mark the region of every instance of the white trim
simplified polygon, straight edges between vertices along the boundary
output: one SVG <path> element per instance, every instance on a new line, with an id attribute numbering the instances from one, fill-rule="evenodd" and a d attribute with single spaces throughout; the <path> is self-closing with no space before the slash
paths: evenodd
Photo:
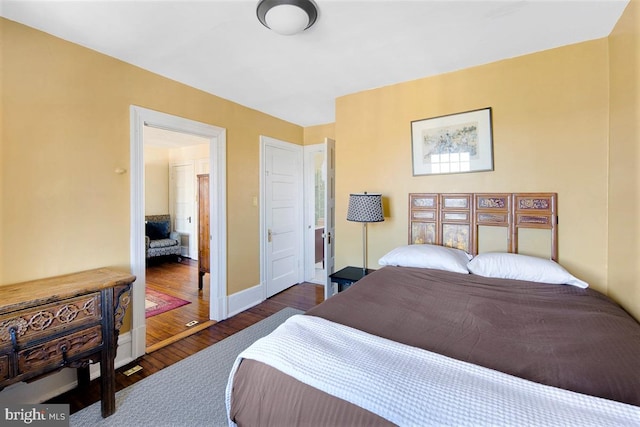
<path id="1" fill-rule="evenodd" d="M 209 170 L 210 190 L 210 230 L 212 237 L 210 241 L 210 320 L 225 320 L 228 316 L 227 277 L 227 205 L 226 134 L 226 129 L 216 128 L 220 130 L 215 144 L 210 147 L 210 166 Z"/>
<path id="2" fill-rule="evenodd" d="M 231 317 L 256 305 L 263 301 L 263 297 L 262 284 L 259 284 L 252 287 L 228 296 L 228 317 Z"/>
<path id="3" fill-rule="evenodd" d="M 336 197 L 335 176 L 336 169 L 335 162 L 335 141 L 330 138 L 325 138 L 324 142 L 325 164 L 325 198 L 324 202 L 325 220 L 324 226 L 325 230 L 324 249 L 325 300 L 337 293 L 337 284 L 332 282 L 330 276 L 335 270 L 335 201 Z"/>
<path id="4" fill-rule="evenodd" d="M 266 211 L 264 202 L 265 198 L 265 164 L 264 141 L 263 136 L 260 136 L 259 155 L 259 230 L 260 234 L 259 238 L 260 252 L 260 279 L 261 301 L 266 300 L 266 248 L 267 244 L 266 233 L 267 235 L 265 220 L 266 222 L 265 213 Z"/>
<path id="5" fill-rule="evenodd" d="M 132 106 L 130 110 L 130 197 L 130 253 L 131 269 L 136 278 L 131 290 L 132 298 L 132 317 L 131 334 L 133 338 L 132 347 L 132 354 L 139 356 L 145 355 L 146 343 L 146 326 L 145 313 L 136 308 L 136 301 L 145 301 L 145 285 L 146 281 L 145 260 L 144 202 L 145 198 L 144 189 L 144 152 L 143 133 L 144 121 L 143 112 Z"/>
<path id="6" fill-rule="evenodd" d="M 304 155 L 304 216 L 304 240 L 305 244 L 304 269 L 304 280 L 308 282 L 325 285 L 325 281 L 316 282 L 315 275 L 315 162 L 314 155 L 317 153 L 325 153 L 325 144 L 321 144 L 307 145 L 303 147 Z"/>
<path id="7" fill-rule="evenodd" d="M 130 186 L 131 219 L 130 217 L 131 237 L 130 245 L 132 273 L 138 277 L 133 287 L 132 345 L 132 354 L 134 358 L 145 354 L 146 323 L 144 309 L 145 284 L 144 209 L 144 152 L 143 129 L 145 125 L 168 130 L 201 136 L 209 139 L 210 149 L 210 212 L 211 230 L 210 317 L 213 321 L 227 318 L 226 278 L 227 268 L 226 230 L 226 129 L 132 105 L 130 109 L 131 143 Z"/>

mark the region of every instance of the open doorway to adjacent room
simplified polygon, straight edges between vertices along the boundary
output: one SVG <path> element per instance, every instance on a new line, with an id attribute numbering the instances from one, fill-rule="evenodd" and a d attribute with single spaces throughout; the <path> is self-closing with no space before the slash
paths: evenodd
<path id="1" fill-rule="evenodd" d="M 132 105 L 130 109 L 131 151 L 130 237 L 131 272 L 137 277 L 132 290 L 132 318 L 130 339 L 131 357 L 136 358 L 152 350 L 146 345 L 147 331 L 146 298 L 147 278 L 146 239 L 147 227 L 145 222 L 146 210 L 145 194 L 152 187 L 145 184 L 145 171 L 149 166 L 145 166 L 145 129 L 150 128 L 204 138 L 208 143 L 209 151 L 208 162 L 197 161 L 200 156 L 193 156 L 194 174 L 208 163 L 210 183 L 208 188 L 209 202 L 208 208 L 209 270 L 200 291 L 198 284 L 198 269 L 192 267 L 195 262 L 189 256 L 199 256 L 189 250 L 192 235 L 185 240 L 182 235 L 174 238 L 180 242 L 180 250 L 173 255 L 182 261 L 163 266 L 185 267 L 189 280 L 180 279 L 181 274 L 174 272 L 163 272 L 162 277 L 173 277 L 170 282 L 157 285 L 166 293 L 171 284 L 181 281 L 189 281 L 191 288 L 199 297 L 188 305 L 192 308 L 202 304 L 198 292 L 202 292 L 205 300 L 207 291 L 209 312 L 205 322 L 193 324 L 190 315 L 186 321 L 182 319 L 168 322 L 162 328 L 168 330 L 171 325 L 183 330 L 169 339 L 163 339 L 155 348 L 161 347 L 191 334 L 227 317 L 226 276 L 227 255 L 226 210 L 226 129 L 216 126 Z M 175 220 L 177 208 L 172 208 L 174 218 L 169 220 L 169 224 L 160 228 L 165 236 L 168 228 L 170 233 L 183 228 Z M 176 164 L 185 162 L 183 157 L 177 157 Z M 167 213 L 174 202 L 167 202 Z M 166 171 L 171 166 L 170 162 L 162 168 Z M 205 306 L 201 306 L 202 311 L 206 312 Z M 191 182 L 185 178 L 182 182 Z M 163 183 L 163 189 L 169 184 Z"/>
<path id="2" fill-rule="evenodd" d="M 305 226 L 307 230 L 306 248 L 307 258 L 307 265 L 313 264 L 313 268 L 307 268 L 306 278 L 310 282 L 318 284 L 324 284 L 326 279 L 324 246 L 325 216 L 326 168 L 325 148 L 323 144 L 305 147 L 305 189 L 307 208 Z M 308 261 L 311 256 L 312 261 Z"/>
<path id="3" fill-rule="evenodd" d="M 325 285 L 325 300 L 335 293 L 334 287 L 330 280 L 329 275 L 333 273 L 335 258 L 333 241 L 335 233 L 334 225 L 335 221 L 335 140 L 327 138 L 320 144 L 304 146 L 305 218 L 305 280 L 310 282 Z"/>
<path id="4" fill-rule="evenodd" d="M 200 136 L 157 128 L 145 125 L 143 130 L 144 152 L 144 168 L 146 271 L 145 307 L 146 327 L 146 345 L 148 353 L 191 332 L 191 328 L 209 323 L 209 275 L 204 275 L 204 286 L 199 290 L 199 256 L 203 246 L 207 247 L 205 251 L 208 257 L 208 239 L 201 239 L 199 233 L 200 225 L 199 206 L 204 203 L 208 206 L 208 190 L 203 194 L 199 189 L 199 177 L 208 177 L 210 152 L 208 139 Z M 158 235 L 158 225 L 162 230 L 166 235 Z M 162 228 L 163 224 L 167 224 L 168 228 Z"/>

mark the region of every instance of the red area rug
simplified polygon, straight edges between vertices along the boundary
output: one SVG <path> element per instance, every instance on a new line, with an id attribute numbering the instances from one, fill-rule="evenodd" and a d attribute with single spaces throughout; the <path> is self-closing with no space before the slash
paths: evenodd
<path id="1" fill-rule="evenodd" d="M 147 288 L 145 298 L 145 316 L 146 318 L 160 314 L 190 303 L 190 301 L 188 301 L 162 293 L 152 290 Z"/>

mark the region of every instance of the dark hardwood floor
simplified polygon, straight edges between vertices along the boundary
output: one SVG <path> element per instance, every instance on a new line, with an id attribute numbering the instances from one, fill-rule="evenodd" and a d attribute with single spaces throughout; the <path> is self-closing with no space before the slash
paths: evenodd
<path id="1" fill-rule="evenodd" d="M 198 262 L 185 257 L 180 262 L 176 262 L 171 259 L 150 262 L 146 269 L 146 284 L 147 288 L 189 301 L 189 304 L 146 319 L 146 345 L 148 349 L 191 329 L 186 324 L 194 320 L 201 324 L 209 320 L 209 274 L 205 275 L 203 290 L 198 291 Z"/>
<path id="2" fill-rule="evenodd" d="M 290 288 L 249 309 L 230 318 L 212 325 L 187 337 L 145 355 L 133 362 L 116 370 L 116 391 L 120 390 L 179 361 L 248 327 L 286 307 L 292 307 L 305 311 L 322 302 L 324 297 L 322 286 L 307 283 L 303 283 Z M 155 329 L 150 340 L 160 340 L 165 334 L 164 328 L 171 330 L 178 328 L 175 324 L 183 325 L 197 315 L 208 321 L 208 303 L 206 310 L 201 307 L 205 304 L 195 300 L 197 292 L 197 268 L 182 268 L 190 266 L 191 259 L 185 264 L 174 263 L 157 266 L 164 270 L 163 280 L 164 292 L 169 293 L 184 299 L 194 298 L 192 303 L 182 307 L 191 306 L 191 310 L 181 310 L 181 307 L 147 319 L 147 328 L 155 317 L 166 316 L 151 327 Z M 71 414 L 100 400 L 100 382 L 94 379 L 87 389 L 75 389 L 65 393 L 49 401 L 49 403 L 69 403 Z M 195 270 L 195 284 L 181 291 L 175 283 L 190 283 L 193 276 Z M 136 365 L 140 365 L 143 369 L 127 377 L 123 372 Z M 160 285 L 160 279 L 153 279 L 156 283 L 152 286 Z M 149 285 L 149 272 L 147 272 L 147 284 Z M 150 339 L 148 333 L 147 346 L 149 346 Z M 209 282 L 205 281 L 205 289 Z"/>

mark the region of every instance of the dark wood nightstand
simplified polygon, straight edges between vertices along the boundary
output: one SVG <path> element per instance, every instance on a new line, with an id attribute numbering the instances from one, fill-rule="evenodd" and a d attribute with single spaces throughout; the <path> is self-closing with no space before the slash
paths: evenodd
<path id="1" fill-rule="evenodd" d="M 367 269 L 365 274 L 362 267 L 358 267 L 348 266 L 330 275 L 331 281 L 338 283 L 338 293 L 346 289 L 354 283 L 363 278 L 366 274 L 370 274 L 372 272 L 376 269 Z"/>

